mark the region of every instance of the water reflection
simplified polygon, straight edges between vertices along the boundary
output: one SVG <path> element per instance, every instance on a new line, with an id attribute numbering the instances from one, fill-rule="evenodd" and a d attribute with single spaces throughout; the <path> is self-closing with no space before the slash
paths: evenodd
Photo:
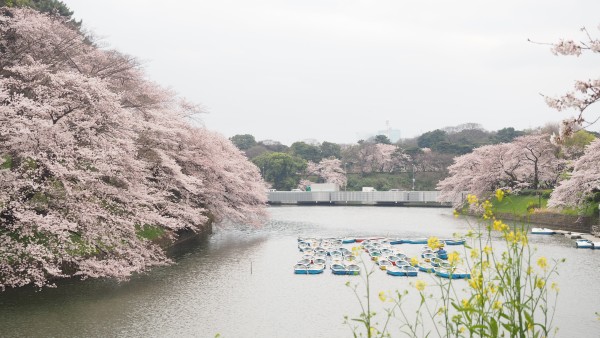
<path id="1" fill-rule="evenodd" d="M 32 288 L 10 290 L 0 295 L 0 337 L 54 336 L 59 337 L 213 337 L 217 332 L 226 337 L 330 337 L 351 336 L 351 331 L 342 324 L 344 315 L 358 315 L 360 309 L 350 289 L 344 286 L 345 282 L 360 283 L 361 279 L 351 276 L 335 276 L 329 273 L 315 276 L 301 276 L 292 274 L 292 265 L 298 257 L 296 242 L 297 236 L 357 236 L 386 235 L 402 237 L 450 236 L 455 232 L 464 232 L 470 227 L 465 221 L 453 219 L 449 209 L 315 206 L 311 207 L 276 207 L 269 209 L 273 219 L 261 229 L 216 229 L 214 234 L 173 252 L 177 264 L 158 268 L 120 284 L 111 280 L 61 281 L 58 288 L 38 291 Z M 560 236 L 530 236 L 530 242 L 547 257 L 566 258 L 568 262 L 561 266 L 559 280 L 561 291 L 556 321 L 561 330 L 558 336 L 595 336 L 600 334 L 600 322 L 595 320 L 594 312 L 600 310 L 595 304 L 600 297 L 600 288 L 595 284 L 600 278 L 600 250 L 576 250 L 572 241 Z M 411 289 L 411 279 L 390 277 L 376 272 L 373 282 L 374 295 L 380 290 Z M 418 255 L 418 248 L 406 246 L 407 254 Z M 419 276 L 427 281 L 429 276 Z"/>

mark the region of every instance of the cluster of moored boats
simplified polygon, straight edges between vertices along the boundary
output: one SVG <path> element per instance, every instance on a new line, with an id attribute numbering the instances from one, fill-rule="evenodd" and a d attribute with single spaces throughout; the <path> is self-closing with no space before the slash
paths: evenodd
<path id="1" fill-rule="evenodd" d="M 372 261 L 376 263 L 380 270 L 386 271 L 389 276 L 417 276 L 419 272 L 433 273 L 441 277 L 455 279 L 470 278 L 470 274 L 466 271 L 458 268 L 447 261 L 448 254 L 443 245 L 464 245 L 464 239 L 443 239 L 439 241 L 443 247 L 434 250 L 426 245 L 422 249 L 420 259 L 411 259 L 396 246 L 400 244 L 427 244 L 428 238 L 408 239 L 395 239 L 379 237 L 375 238 L 298 238 L 298 249 L 303 255 L 294 267 L 294 274 L 316 274 L 323 273 L 328 264 L 332 273 L 336 275 L 360 275 L 361 268 L 357 263 L 357 257 L 361 250 L 367 253 Z M 354 246 L 353 251 L 342 246 L 359 242 L 359 246 Z"/>

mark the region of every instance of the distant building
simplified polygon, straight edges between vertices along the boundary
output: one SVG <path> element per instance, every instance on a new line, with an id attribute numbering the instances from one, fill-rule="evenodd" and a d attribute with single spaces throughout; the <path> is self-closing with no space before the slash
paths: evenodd
<path id="1" fill-rule="evenodd" d="M 377 132 L 377 135 L 383 135 L 387 136 L 389 140 L 393 143 L 396 143 L 401 137 L 401 131 L 397 129 L 390 129 L 386 130 L 381 130 Z"/>
<path id="2" fill-rule="evenodd" d="M 318 192 L 329 192 L 340 191 L 340 188 L 338 184 L 334 183 L 311 183 L 309 187 L 308 185 L 307 191 Z"/>

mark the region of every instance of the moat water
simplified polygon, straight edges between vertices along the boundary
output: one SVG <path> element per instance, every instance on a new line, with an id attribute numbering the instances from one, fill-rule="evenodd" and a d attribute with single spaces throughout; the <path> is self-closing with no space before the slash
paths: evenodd
<path id="1" fill-rule="evenodd" d="M 297 236 L 331 237 L 336 236 L 451 237 L 454 232 L 465 233 L 470 227 L 464 219 L 454 219 L 450 209 L 433 208 L 312 206 L 283 206 L 270 208 L 271 220 L 261 229 L 219 228 L 212 236 L 190 243 L 173 255 L 176 264 L 158 268 L 120 283 L 111 280 L 61 281 L 58 288 L 48 289 L 21 288 L 0 293 L 0 337 L 214 337 L 217 333 L 224 337 L 351 337 L 352 330 L 344 321 L 344 316 L 357 317 L 362 311 L 352 289 L 344 284 L 358 285 L 359 294 L 364 295 L 364 281 L 358 276 L 334 276 L 327 270 L 321 275 L 294 275 L 292 266 L 300 257 L 297 247 Z M 559 337 L 600 337 L 600 322 L 594 312 L 600 312 L 600 250 L 575 249 L 574 241 L 561 236 L 542 236 L 530 235 L 530 242 L 537 250 L 537 254 L 556 259 L 566 258 L 554 280 L 560 285 L 560 291 L 554 321 Z M 415 278 L 393 277 L 376 270 L 371 279 L 372 303 L 375 310 L 383 314 L 383 303 L 377 297 L 378 291 L 411 290 L 404 306 L 406 312 L 413 312 L 418 302 L 414 287 Z M 417 255 L 421 247 L 404 245 L 405 251 L 410 256 Z M 436 277 L 421 273 L 418 278 L 433 286 Z M 389 325 L 394 336 L 398 336 L 399 320 L 392 320 Z"/>

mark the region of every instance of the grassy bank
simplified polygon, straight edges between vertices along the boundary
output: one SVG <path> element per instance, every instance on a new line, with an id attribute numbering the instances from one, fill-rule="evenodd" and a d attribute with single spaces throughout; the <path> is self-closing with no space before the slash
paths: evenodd
<path id="1" fill-rule="evenodd" d="M 520 216 L 524 216 L 535 209 L 548 212 L 554 212 L 558 214 L 577 216 L 598 217 L 598 204 L 592 203 L 581 209 L 574 208 L 556 209 L 547 209 L 548 198 L 543 195 L 513 195 L 507 196 L 500 202 L 494 199 L 493 204 L 493 213 L 508 213 Z"/>

